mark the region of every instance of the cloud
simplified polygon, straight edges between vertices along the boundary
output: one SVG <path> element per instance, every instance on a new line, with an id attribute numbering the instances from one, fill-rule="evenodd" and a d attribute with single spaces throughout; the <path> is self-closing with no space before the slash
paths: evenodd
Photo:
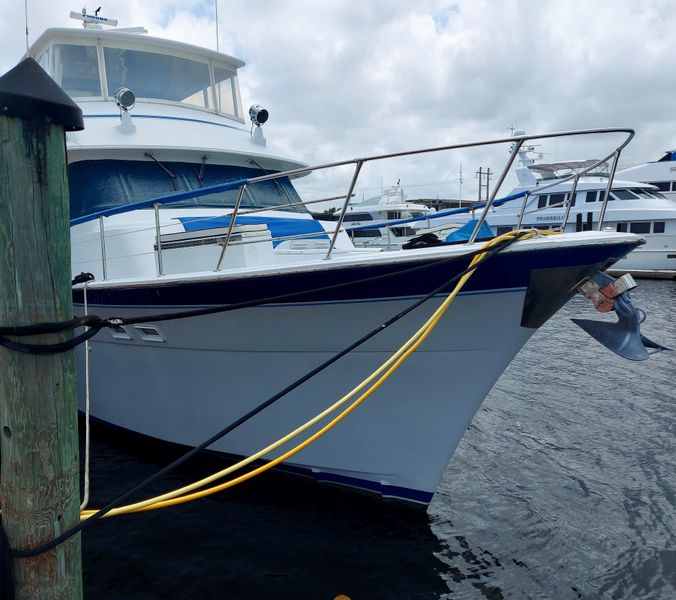
<path id="1" fill-rule="evenodd" d="M 626 152 L 624 161 L 634 163 L 657 159 L 662 150 L 676 145 L 676 132 L 670 129 L 673 109 L 670 102 L 676 91 L 676 72 L 671 65 L 676 16 L 669 1 L 603 0 L 592 3 L 581 0 L 502 1 L 378 0 L 325 0 L 313 3 L 298 0 L 258 1 L 233 0 L 219 3 L 219 48 L 248 62 L 240 74 L 244 104 L 261 103 L 271 111 L 266 137 L 308 162 L 323 162 L 375 153 L 506 136 L 512 124 L 531 133 L 596 127 L 623 126 L 636 128 L 638 136 Z M 112 0 L 103 7 L 107 16 L 118 18 L 122 27 L 142 25 L 153 35 L 216 48 L 214 3 L 195 0 L 149 0 L 142 3 Z M 459 163 L 463 163 L 467 193 L 475 193 L 474 171 L 481 166 L 497 171 L 507 154 L 504 147 L 482 153 L 463 152 L 439 158 L 426 170 L 417 162 L 391 169 L 373 169 L 373 180 L 402 178 L 403 183 L 448 181 L 445 189 L 456 190 Z M 0 18 L 0 35 L 4 41 L 0 69 L 2 73 L 18 61 L 25 50 L 22 0 L 9 0 Z M 29 26 L 32 39 L 46 26 L 79 26 L 67 18 L 73 4 L 58 0 L 50 2 L 29 2 Z M 541 148 L 551 159 L 596 157 L 608 148 L 608 144 L 570 145 L 560 141 L 548 143 Z"/>

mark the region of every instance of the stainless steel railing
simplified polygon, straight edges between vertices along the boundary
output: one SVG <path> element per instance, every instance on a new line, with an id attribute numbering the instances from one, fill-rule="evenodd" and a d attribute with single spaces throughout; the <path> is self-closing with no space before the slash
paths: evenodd
<path id="1" fill-rule="evenodd" d="M 474 243 L 480 229 L 493 205 L 505 179 L 524 143 L 535 140 L 617 133 L 623 133 L 627 136 L 610 154 L 588 167 L 569 176 L 538 187 L 538 194 L 551 187 L 573 180 L 573 187 L 565 202 L 566 210 L 561 229 L 565 228 L 580 177 L 609 160 L 613 160 L 597 228 L 602 229 L 613 180 L 621 152 L 635 135 L 634 130 L 626 128 L 602 128 L 500 138 L 383 154 L 299 168 L 193 191 L 182 192 L 100 212 L 77 220 L 77 224 L 98 218 L 100 224 L 101 250 L 103 278 L 107 279 L 105 230 L 104 217 L 150 207 L 155 210 L 155 227 L 157 238 L 158 274 L 163 275 L 160 215 L 160 207 L 177 201 L 230 189 L 237 189 L 238 193 L 234 208 L 229 215 L 230 221 L 215 270 L 220 270 L 225 253 L 230 243 L 237 217 L 249 213 L 321 202 L 325 199 L 283 204 L 253 210 L 240 208 L 246 188 L 260 182 L 303 175 L 328 169 L 354 165 L 354 170 L 346 193 L 331 199 L 343 199 L 335 229 L 324 232 L 331 237 L 325 260 L 330 260 L 341 231 L 350 201 L 353 196 L 362 169 L 367 163 L 403 157 L 502 144 L 512 144 L 510 155 L 488 199 L 483 206 L 472 206 L 473 210 L 484 208 L 467 243 Z M 521 225 L 529 194 L 524 195 L 523 205 L 518 224 Z M 317 236 L 315 232 L 289 237 L 293 238 Z M 426 219 L 444 216 L 444 210 L 435 215 L 422 217 Z"/>

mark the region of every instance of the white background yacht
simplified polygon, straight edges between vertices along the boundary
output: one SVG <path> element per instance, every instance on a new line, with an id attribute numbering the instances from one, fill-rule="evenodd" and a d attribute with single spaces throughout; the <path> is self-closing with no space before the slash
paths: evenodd
<path id="1" fill-rule="evenodd" d="M 623 169 L 618 171 L 618 176 L 622 178 L 648 183 L 654 186 L 667 197 L 676 201 L 676 149 L 665 152 L 661 158 L 655 161 L 629 167 Z"/>

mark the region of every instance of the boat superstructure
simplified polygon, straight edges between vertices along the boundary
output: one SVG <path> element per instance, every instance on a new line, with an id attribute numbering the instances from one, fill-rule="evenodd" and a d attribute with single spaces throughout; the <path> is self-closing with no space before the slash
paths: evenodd
<path id="1" fill-rule="evenodd" d="M 620 177 L 642 182 L 655 186 L 664 196 L 672 200 L 676 201 L 676 148 L 665 152 L 658 160 L 628 167 L 617 171 Z"/>
<path id="2" fill-rule="evenodd" d="M 449 151 L 479 142 L 362 158 L 309 167 L 285 155 L 265 140 L 261 126 L 268 113 L 256 105 L 250 110 L 251 126 L 246 127 L 236 78 L 241 61 L 204 49 L 128 33 L 94 30 L 48 29 L 30 51 L 82 108 L 86 130 L 68 135 L 73 273 L 91 272 L 95 280 L 74 287 L 76 309 L 114 318 L 118 325 L 91 338 L 91 414 L 98 420 L 161 439 L 193 447 L 372 330 L 380 332 L 211 447 L 214 451 L 247 457 L 294 429 L 368 377 L 392 356 L 440 303 L 482 245 L 474 242 L 387 252 L 354 247 L 344 227 L 362 167 L 377 161 Z M 589 231 L 577 234 L 539 235 L 495 253 L 467 282 L 422 346 L 349 417 L 285 463 L 288 470 L 391 498 L 427 505 L 453 452 L 488 391 L 528 338 L 585 282 L 641 244 L 642 238 L 630 232 Z M 346 167 L 350 174 L 336 222 L 314 220 L 294 184 L 298 178 Z M 430 300 L 385 327 L 381 323 L 427 295 Z M 538 136 L 487 140 L 486 144 L 521 144 Z M 516 155 L 513 151 L 499 182 L 503 180 Z M 158 313 L 182 314 L 183 318 L 159 318 Z M 269 460 L 284 451 L 280 447 L 265 456 Z"/>

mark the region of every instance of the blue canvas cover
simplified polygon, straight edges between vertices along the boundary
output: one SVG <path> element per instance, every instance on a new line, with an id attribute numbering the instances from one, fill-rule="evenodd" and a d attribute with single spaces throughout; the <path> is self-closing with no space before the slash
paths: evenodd
<path id="1" fill-rule="evenodd" d="M 445 242 L 451 242 L 468 241 L 478 221 L 477 218 L 469 221 L 464 225 L 455 231 L 449 234 L 446 238 Z M 476 239 L 478 240 L 489 239 L 495 237 L 495 234 L 485 220 L 480 228 Z"/>
<path id="2" fill-rule="evenodd" d="M 273 238 L 313 233 L 321 233 L 324 235 L 309 235 L 300 239 L 329 239 L 319 221 L 312 219 L 253 216 L 237 216 L 236 225 L 266 224 Z M 194 217 L 178 217 L 186 232 L 208 229 L 228 227 L 230 223 L 230 216 L 224 214 L 223 216 L 198 218 Z M 273 247 L 279 245 L 283 240 L 273 241 Z"/>

